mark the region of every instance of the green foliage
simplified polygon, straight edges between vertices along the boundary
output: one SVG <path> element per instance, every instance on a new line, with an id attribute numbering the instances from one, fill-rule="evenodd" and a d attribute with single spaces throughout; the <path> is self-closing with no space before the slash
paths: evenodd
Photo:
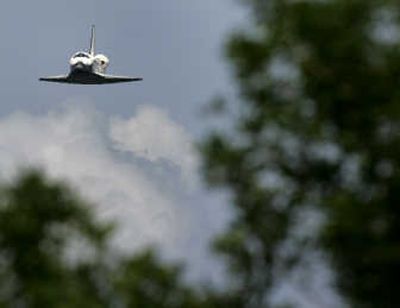
<path id="1" fill-rule="evenodd" d="M 88 307 L 100 307 L 101 296 L 95 282 L 89 278 L 95 262 L 81 263 L 69 266 L 63 257 L 69 238 L 76 234 L 87 240 L 88 244 L 98 251 L 103 242 L 108 228 L 95 223 L 90 213 L 74 195 L 62 185 L 47 182 L 39 173 L 27 172 L 17 179 L 15 184 L 3 189 L 0 200 L 0 247 L 1 265 L 0 269 L 4 276 L 0 283 L 0 290 L 4 291 L 6 296 L 4 300 L 9 306 L 19 302 L 30 307 L 68 307 L 81 302 Z"/>
<path id="2" fill-rule="evenodd" d="M 127 260 L 120 265 L 119 275 L 115 278 L 119 289 L 127 297 L 123 299 L 129 307 L 185 307 L 196 307 L 197 299 L 190 289 L 180 286 L 180 271 L 178 267 L 163 267 L 159 265 L 160 263 L 152 252 L 145 252 L 133 259 Z"/>
<path id="3" fill-rule="evenodd" d="M 110 225 L 101 224 L 95 220 L 89 206 L 78 198 L 65 184 L 47 180 L 39 171 L 29 170 L 21 174 L 16 182 L 0 190 L 0 307 L 214 307 L 207 304 L 205 298 L 184 285 L 178 267 L 162 266 L 152 251 L 135 256 L 115 257 L 115 253 L 110 254 L 108 237 L 111 230 Z M 84 248 L 73 244 L 77 242 L 84 243 Z M 72 252 L 75 258 L 68 257 Z"/>
<path id="4" fill-rule="evenodd" d="M 233 66 L 242 100 L 242 115 L 236 119 L 236 128 L 232 135 L 213 134 L 203 145 L 206 178 L 211 185 L 230 188 L 238 215 L 228 230 L 216 243 L 216 247 L 227 259 L 235 274 L 237 291 L 244 295 L 243 305 L 259 307 L 267 305 L 268 292 L 272 283 L 272 270 L 277 261 L 277 248 L 287 236 L 296 214 L 307 205 L 327 214 L 327 223 L 321 231 L 320 242 L 331 255 L 339 275 L 338 284 L 353 305 L 365 307 L 399 307 L 397 279 L 400 275 L 400 209 L 399 204 L 400 174 L 400 94 L 399 79 L 400 65 L 399 38 L 400 7 L 395 1 L 361 0 L 341 0 L 321 1 L 247 0 L 254 13 L 254 27 L 232 36 L 227 47 L 227 54 Z"/>

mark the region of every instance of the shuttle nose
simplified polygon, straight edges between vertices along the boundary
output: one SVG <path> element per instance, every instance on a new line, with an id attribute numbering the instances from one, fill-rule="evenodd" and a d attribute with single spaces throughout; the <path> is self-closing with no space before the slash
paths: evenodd
<path id="1" fill-rule="evenodd" d="M 78 62 L 76 63 L 72 65 L 71 64 L 71 69 L 74 71 L 91 71 L 91 67 L 90 65 L 86 65 L 86 64 L 82 62 Z"/>
<path id="2" fill-rule="evenodd" d="M 83 69 L 85 66 L 82 62 L 78 62 L 73 66 L 77 69 Z"/>

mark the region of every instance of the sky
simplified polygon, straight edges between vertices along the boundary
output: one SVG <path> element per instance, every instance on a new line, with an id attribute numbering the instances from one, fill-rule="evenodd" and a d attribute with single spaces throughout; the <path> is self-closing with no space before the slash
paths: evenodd
<path id="1" fill-rule="evenodd" d="M 97 109 L 109 114 L 129 115 L 138 103 L 152 104 L 168 111 L 174 119 L 197 135 L 204 130 L 199 114 L 201 108 L 213 95 L 223 91 L 230 87 L 229 73 L 222 58 L 222 46 L 227 34 L 244 18 L 243 9 L 233 0 L 221 0 L 187 1 L 181 0 L 159 1 L 152 0 L 142 1 L 119 0 L 114 2 L 94 0 L 83 1 L 67 0 L 53 1 L 41 0 L 34 3 L 18 0 L 4 2 L 0 14 L 0 34 L 3 42 L 0 55 L 3 60 L 2 69 L 8 73 L 0 76 L 0 80 L 4 86 L 2 96 L 10 100 L 1 107 L 0 114 L 6 114 L 13 110 L 22 108 L 36 113 L 42 113 L 67 98 L 86 99 L 95 103 Z M 48 85 L 37 83 L 37 79 L 41 76 L 62 74 L 68 70 L 68 60 L 73 53 L 89 47 L 89 33 L 91 23 L 97 26 L 97 52 L 106 54 L 110 59 L 109 73 L 140 76 L 144 78 L 144 83 L 132 85 L 115 85 L 111 87 L 72 87 L 52 84 Z"/>
<path id="2" fill-rule="evenodd" d="M 43 169 L 52 177 L 65 180 L 90 202 L 100 219 L 115 221 L 120 225 L 113 238 L 113 246 L 124 254 L 134 252 L 148 245 L 156 244 L 164 257 L 169 260 L 181 260 L 187 264 L 189 279 L 220 282 L 223 276 L 223 267 L 209 251 L 210 239 L 223 231 L 232 214 L 229 205 L 229 195 L 205 189 L 198 171 L 201 161 L 195 149 L 196 142 L 211 129 L 202 111 L 215 95 L 233 93 L 234 86 L 228 66 L 223 56 L 223 45 L 229 33 L 246 21 L 246 11 L 233 0 L 176 0 L 162 1 L 150 0 L 86 1 L 66 0 L 2 1 L 0 13 L 1 60 L 0 90 L 0 175 L 3 180 L 12 179 L 21 167 L 37 166 Z M 89 48 L 90 27 L 96 25 L 97 52 L 107 55 L 110 59 L 109 74 L 144 77 L 141 83 L 100 86 L 75 86 L 38 82 L 39 77 L 69 73 L 68 60 L 77 51 Z M 273 291 L 278 302 L 291 296 L 300 307 L 318 307 L 322 302 L 325 307 L 335 307 L 338 301 L 335 294 L 330 291 L 316 303 L 310 303 L 294 285 L 305 285 L 293 275 Z M 314 280 L 317 285 L 328 290 L 332 275 L 325 265 L 313 271 L 322 273 Z"/>
<path id="3" fill-rule="evenodd" d="M 159 1 L 152 0 L 140 1 L 125 0 L 115 1 L 38 0 L 34 1 L 3 1 L 0 13 L 0 35 L 2 42 L 0 53 L 2 72 L 0 76 L 0 174 L 3 179 L 11 179 L 21 167 L 34 166 L 42 168 L 52 177 L 66 180 L 82 194 L 95 208 L 100 219 L 116 221 L 119 226 L 113 239 L 114 246 L 123 252 L 134 252 L 147 245 L 156 244 L 165 258 L 187 262 L 189 277 L 217 281 L 223 271 L 209 251 L 210 240 L 225 227 L 231 215 L 226 195 L 206 190 L 198 172 L 200 161 L 194 145 L 209 129 L 202 110 L 215 95 L 231 91 L 233 87 L 223 55 L 223 43 L 230 31 L 245 20 L 244 10 L 232 0 L 213 0 L 191 1 L 181 0 Z M 52 75 L 67 74 L 69 58 L 77 51 L 88 50 L 91 24 L 96 24 L 96 51 L 110 57 L 109 74 L 144 77 L 144 81 L 139 83 L 99 86 L 76 86 L 39 82 L 37 78 Z"/>

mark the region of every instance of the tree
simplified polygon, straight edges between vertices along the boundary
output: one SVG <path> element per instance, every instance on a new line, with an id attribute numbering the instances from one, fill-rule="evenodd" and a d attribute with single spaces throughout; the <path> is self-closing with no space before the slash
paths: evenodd
<path id="1" fill-rule="evenodd" d="M 184 307 L 198 308 L 203 307 L 214 307 L 209 299 L 205 296 L 200 300 L 198 291 L 183 285 L 181 278 L 182 269 L 178 266 L 161 266 L 161 262 L 157 258 L 152 251 L 145 251 L 133 258 L 130 258 L 120 263 L 120 267 L 115 278 L 117 288 L 128 307 L 163 307 L 167 308 Z"/>
<path id="2" fill-rule="evenodd" d="M 137 255 L 115 257 L 115 252 L 110 254 L 109 236 L 112 226 L 97 222 L 89 206 L 83 201 L 65 184 L 47 179 L 40 171 L 26 170 L 14 182 L 0 190 L 0 307 L 213 307 L 205 304 L 208 298 L 184 285 L 179 267 L 162 265 L 154 253 L 150 251 Z M 84 244 L 84 248 L 73 244 L 78 242 Z M 68 256 L 72 252 L 75 257 Z"/>
<path id="3" fill-rule="evenodd" d="M 19 303 L 24 306 L 33 307 L 40 307 L 75 306 L 79 303 L 89 307 L 99 306 L 103 299 L 101 293 L 92 276 L 95 266 L 95 260 L 69 265 L 64 258 L 65 250 L 70 238 L 78 236 L 86 240 L 88 245 L 88 249 L 92 248 L 94 252 L 99 253 L 107 232 L 107 227 L 95 223 L 88 209 L 83 206 L 81 201 L 68 189 L 62 185 L 49 183 L 38 172 L 28 172 L 17 179 L 16 183 L 2 190 L 0 206 L 0 238 L 1 274 L 0 287 L 3 303 L 9 307 Z"/>
<path id="4" fill-rule="evenodd" d="M 234 70 L 242 102 L 240 107 L 241 115 L 234 119 L 236 126 L 232 133 L 214 133 L 203 144 L 205 175 L 210 185 L 229 188 L 237 215 L 228 230 L 216 241 L 216 249 L 226 257 L 236 279 L 232 290 L 244 295 L 237 299 L 241 306 L 268 306 L 268 292 L 273 282 L 272 272 L 277 263 L 278 248 L 287 237 L 297 214 L 307 207 L 325 213 L 327 220 L 321 229 L 320 243 L 332 257 L 334 267 L 338 273 L 338 286 L 355 307 L 399 307 L 397 279 L 400 275 L 400 210 L 399 201 L 400 179 L 400 99 L 399 74 L 400 70 L 399 33 L 400 7 L 395 1 L 359 0 L 305 1 L 273 0 L 248 0 L 254 19 L 253 27 L 232 36 L 227 47 L 227 53 Z M 288 260 L 288 266 L 297 259 Z"/>

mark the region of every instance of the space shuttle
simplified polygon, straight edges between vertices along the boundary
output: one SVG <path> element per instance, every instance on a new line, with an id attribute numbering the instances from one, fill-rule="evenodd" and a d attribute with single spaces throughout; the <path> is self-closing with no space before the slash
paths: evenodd
<path id="1" fill-rule="evenodd" d="M 109 64 L 109 60 L 108 57 L 102 54 L 96 54 L 95 47 L 96 38 L 95 35 L 95 26 L 93 25 L 91 29 L 91 33 L 90 46 L 88 51 L 80 51 L 75 53 L 71 58 L 69 62 L 70 67 L 70 71 L 68 75 L 45 77 L 38 79 L 41 81 L 72 84 L 86 84 L 88 85 L 105 84 L 142 81 L 142 78 L 136 77 L 118 76 L 106 74 L 106 70 Z"/>

